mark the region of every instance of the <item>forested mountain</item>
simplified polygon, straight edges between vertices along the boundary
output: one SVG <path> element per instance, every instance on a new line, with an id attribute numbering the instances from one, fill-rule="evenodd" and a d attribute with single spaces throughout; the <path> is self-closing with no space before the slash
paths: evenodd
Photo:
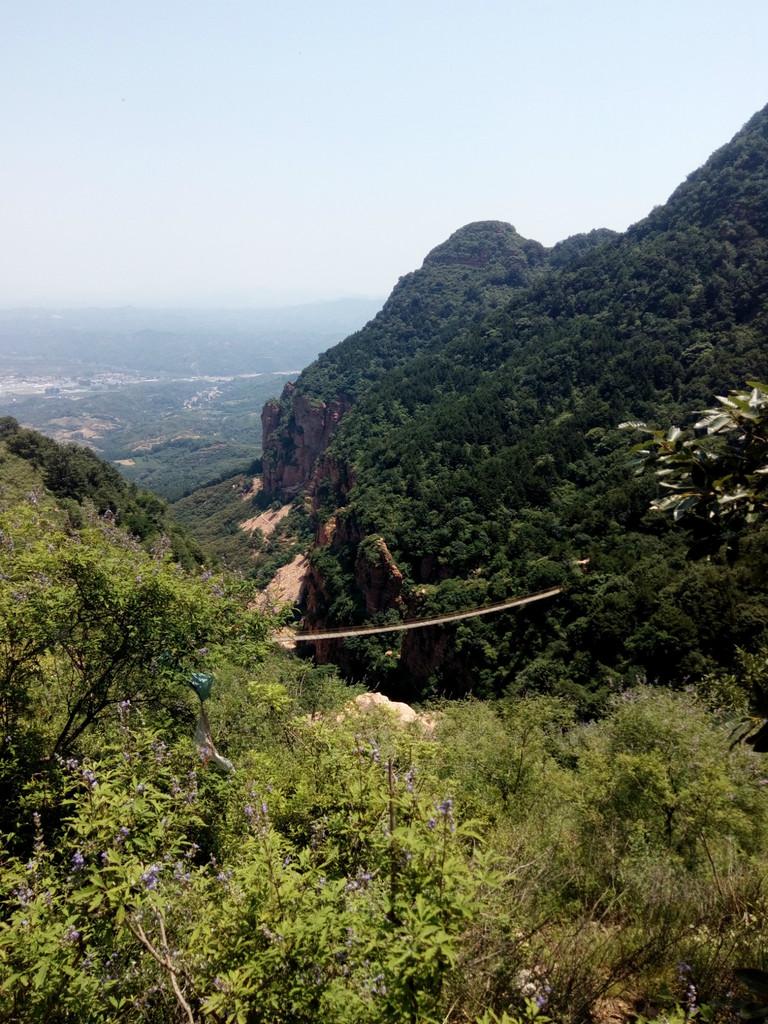
<path id="1" fill-rule="evenodd" d="M 412 632 L 401 644 L 358 641 L 321 650 L 319 656 L 336 658 L 354 675 L 374 674 L 392 693 L 574 691 L 585 706 L 640 676 L 662 681 L 700 676 L 716 666 L 731 664 L 739 647 L 752 645 L 768 626 L 764 581 L 768 567 L 768 533 L 758 530 L 743 538 L 739 557 L 710 554 L 706 562 L 687 559 L 688 539 L 647 510 L 656 484 L 633 476 L 619 422 L 634 418 L 669 424 L 718 393 L 768 371 L 768 107 L 675 191 L 667 203 L 621 235 L 600 231 L 545 249 L 498 222 L 468 225 L 431 253 L 420 270 L 401 280 L 376 320 L 309 366 L 279 403 L 265 407 L 265 487 L 283 499 L 305 488 L 312 494 L 318 530 L 304 601 L 309 624 L 338 623 L 472 605 L 566 581 L 570 594 L 550 606 L 439 632 Z M 590 575 L 575 579 L 572 562 L 590 557 Z"/>
<path id="2" fill-rule="evenodd" d="M 429 253 L 420 269 L 401 278 L 379 314 L 365 327 L 326 352 L 304 371 L 295 385 L 288 384 L 280 402 L 268 402 L 263 414 L 264 434 L 270 441 L 265 450 L 265 485 L 269 493 L 287 497 L 310 482 L 316 458 L 323 451 L 336 423 L 349 407 L 388 374 L 423 351 L 427 359 L 480 323 L 491 311 L 501 309 L 512 296 L 535 279 L 551 262 L 566 266 L 575 255 L 588 251 L 614 235 L 606 230 L 572 238 L 548 252 L 540 243 L 522 238 L 510 224 L 493 221 L 467 225 Z"/>

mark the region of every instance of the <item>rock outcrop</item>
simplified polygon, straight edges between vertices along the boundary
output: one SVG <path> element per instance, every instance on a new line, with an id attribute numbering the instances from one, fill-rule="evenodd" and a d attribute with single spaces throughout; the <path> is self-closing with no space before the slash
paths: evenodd
<path id="1" fill-rule="evenodd" d="M 383 537 L 368 538 L 366 543 L 359 545 L 355 566 L 355 582 L 364 598 L 367 617 L 379 612 L 394 608 L 400 610 L 404 604 L 402 594 L 404 579 L 403 574 L 396 564 Z"/>
<path id="2" fill-rule="evenodd" d="M 291 504 L 286 504 L 276 509 L 268 509 L 240 523 L 240 529 L 250 534 L 259 531 L 265 538 L 270 536 L 281 522 L 287 517 L 291 509 Z"/>
<path id="3" fill-rule="evenodd" d="M 287 604 L 293 605 L 300 604 L 309 569 L 308 561 L 305 555 L 300 554 L 294 557 L 292 561 L 281 567 L 267 586 L 255 599 L 252 606 L 261 611 L 275 611 Z"/>
<path id="4" fill-rule="evenodd" d="M 318 460 L 325 450 L 342 417 L 352 404 L 341 397 L 324 402 L 296 392 L 293 383 L 287 383 L 280 400 L 267 401 L 262 411 L 263 455 L 263 488 L 268 495 L 287 501 L 301 491 L 309 489 Z"/>
<path id="5" fill-rule="evenodd" d="M 391 700 L 383 694 L 376 692 L 366 692 L 356 696 L 337 717 L 337 721 L 341 721 L 353 715 L 364 715 L 369 713 L 383 710 L 392 716 L 395 721 L 404 726 L 415 724 L 421 727 L 427 737 L 434 732 L 437 722 L 436 715 L 428 712 L 418 712 L 407 703 Z"/>

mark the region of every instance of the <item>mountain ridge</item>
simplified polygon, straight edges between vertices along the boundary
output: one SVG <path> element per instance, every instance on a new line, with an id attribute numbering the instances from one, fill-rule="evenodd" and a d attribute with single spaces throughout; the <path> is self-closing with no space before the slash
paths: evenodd
<path id="1" fill-rule="evenodd" d="M 626 640 L 581 650 L 574 633 L 564 646 L 556 637 L 579 620 L 574 601 L 553 625 L 541 624 L 498 628 L 482 624 L 446 637 L 405 638 L 398 656 L 387 661 L 374 645 L 330 647 L 319 655 L 340 661 L 351 675 L 378 673 L 384 685 L 464 688 L 479 675 L 494 692 L 517 683 L 543 657 L 551 686 L 598 687 L 635 672 L 657 677 L 684 664 L 692 673 L 729 660 L 745 637 L 735 596 L 725 616 L 732 624 L 703 659 L 693 657 L 695 644 L 681 637 L 682 655 L 666 665 L 659 636 L 643 641 L 644 619 L 674 608 L 673 594 L 688 570 L 676 568 L 680 547 L 645 516 L 650 485 L 631 482 L 615 425 L 623 418 L 679 418 L 685 408 L 747 378 L 768 374 L 768 107 L 674 191 L 668 202 L 620 236 L 600 230 L 547 250 L 530 242 L 521 284 L 519 237 L 512 227 L 489 221 L 464 227 L 430 253 L 421 268 L 400 281 L 377 319 L 306 369 L 274 414 L 265 438 L 265 465 L 273 461 L 267 489 L 279 495 L 281 471 L 291 475 L 291 493 L 310 492 L 318 529 L 304 604 L 311 627 L 360 621 L 366 615 L 414 614 L 426 600 L 433 610 L 456 606 L 459 596 L 475 602 L 561 581 L 567 559 L 589 555 L 598 569 L 628 587 L 624 547 L 644 545 L 666 599 L 652 601 L 638 579 L 631 584 Z M 310 414 L 321 415 L 342 395 L 346 406 L 299 469 L 293 459 L 308 426 L 291 415 L 298 399 Z M 487 232 L 507 242 L 503 265 L 473 253 L 474 238 Z M 403 582 L 381 582 L 379 603 L 364 581 L 380 577 L 389 558 Z M 446 308 L 433 301 L 459 266 L 462 277 Z M 681 634 L 700 634 L 699 614 L 687 611 Z M 530 634 L 525 655 L 512 650 L 520 629 Z M 610 538 L 620 527 L 628 537 Z M 402 330 L 401 311 L 411 318 Z"/>

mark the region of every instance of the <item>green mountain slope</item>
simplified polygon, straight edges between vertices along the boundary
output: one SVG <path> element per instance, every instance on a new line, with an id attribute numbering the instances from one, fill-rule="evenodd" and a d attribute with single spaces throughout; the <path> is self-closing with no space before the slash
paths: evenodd
<path id="1" fill-rule="evenodd" d="M 448 343 L 464 337 L 492 311 L 498 310 L 545 271 L 551 258 L 564 266 L 575 256 L 602 243 L 614 233 L 601 230 L 573 239 L 550 252 L 537 242 L 522 238 L 511 225 L 492 221 L 467 225 L 429 253 L 420 269 L 401 278 L 379 314 L 361 330 L 323 354 L 302 373 L 295 385 L 286 386 L 281 401 L 268 403 L 262 416 L 264 443 L 264 482 L 267 493 L 284 498 L 310 484 L 316 460 L 323 452 L 338 420 L 362 397 L 371 392 L 392 372 L 422 352 L 428 361 Z"/>
<path id="2" fill-rule="evenodd" d="M 744 541 L 751 557 L 736 563 L 687 564 L 685 539 L 646 513 L 653 485 L 629 476 L 625 438 L 614 429 L 626 417 L 670 421 L 717 392 L 768 372 L 768 115 L 766 108 L 647 218 L 621 235 L 600 232 L 547 251 L 514 235 L 519 271 L 504 279 L 505 299 L 493 291 L 499 279 L 490 257 L 480 270 L 471 266 L 473 243 L 490 225 L 469 225 L 429 256 L 422 270 L 402 281 L 374 323 L 324 356 L 302 374 L 267 436 L 265 485 L 277 494 L 286 478 L 295 489 L 298 478 L 313 494 L 323 543 L 316 545 L 307 601 L 309 624 L 348 622 L 474 604 L 571 578 L 574 558 L 591 557 L 592 574 L 554 607 L 466 625 L 448 632 L 410 634 L 400 647 L 360 641 L 320 652 L 356 674 L 373 674 L 394 692 L 575 688 L 584 700 L 641 675 L 657 679 L 696 675 L 733 659 L 737 646 L 751 644 L 768 623 L 764 585 L 768 540 L 760 532 Z M 308 409 L 340 399 L 347 403 L 307 471 L 306 424 L 296 419 L 297 395 Z M 465 278 L 444 318 L 435 312 L 432 276 L 447 268 Z M 432 316 L 402 329 L 396 310 L 429 310 Z M 299 473 L 291 460 L 297 450 L 306 456 Z"/>
<path id="3" fill-rule="evenodd" d="M 13 417 L 2 417 L 0 421 L 0 507 L 5 510 L 20 502 L 36 504 L 43 502 L 55 504 L 66 513 L 75 527 L 83 521 L 84 505 L 90 504 L 98 514 L 106 516 L 118 526 L 123 528 L 148 547 L 156 543 L 170 543 L 174 557 L 188 568 L 203 561 L 201 548 L 170 515 L 166 503 L 156 496 L 125 481 L 116 469 L 102 460 L 89 448 L 72 444 L 61 445 L 36 431 L 20 427 Z"/>

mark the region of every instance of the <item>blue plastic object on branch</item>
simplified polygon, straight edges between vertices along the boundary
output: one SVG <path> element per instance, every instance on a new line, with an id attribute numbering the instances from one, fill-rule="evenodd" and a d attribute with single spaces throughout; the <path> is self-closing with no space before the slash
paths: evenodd
<path id="1" fill-rule="evenodd" d="M 210 696 L 214 681 L 214 677 L 210 674 L 200 672 L 196 672 L 191 674 L 189 681 L 189 685 L 193 688 L 202 702 L 206 701 Z"/>
<path id="2" fill-rule="evenodd" d="M 210 763 L 219 770 L 225 772 L 231 772 L 235 769 L 233 763 L 218 752 L 213 741 L 210 725 L 205 710 L 204 703 L 210 696 L 214 681 L 213 675 L 201 672 L 195 672 L 190 675 L 188 682 L 190 686 L 197 694 L 201 702 L 200 713 L 195 732 L 195 740 L 204 763 Z"/>

